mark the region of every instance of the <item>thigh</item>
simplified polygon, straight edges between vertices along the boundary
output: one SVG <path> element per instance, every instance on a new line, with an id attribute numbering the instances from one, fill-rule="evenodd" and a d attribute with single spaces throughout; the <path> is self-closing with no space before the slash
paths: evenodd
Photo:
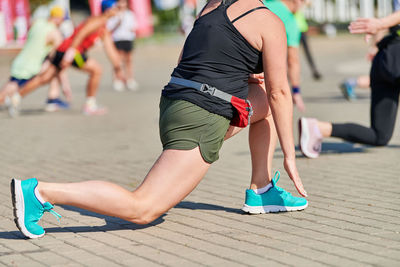
<path id="1" fill-rule="evenodd" d="M 182 100 L 176 100 L 164 97 L 161 97 L 160 104 L 160 113 L 159 126 L 160 138 L 164 150 L 170 149 L 183 150 L 190 150 L 194 148 L 199 147 L 204 160 L 209 163 L 215 162 L 219 157 L 219 151 L 222 146 L 225 134 L 229 126 L 229 120 L 219 115 L 210 112 L 190 102 Z"/>
<path id="2" fill-rule="evenodd" d="M 376 132 L 378 136 L 385 137 L 388 139 L 391 137 L 394 129 L 397 113 L 399 101 L 400 86 L 396 86 L 395 84 L 387 83 L 375 84 L 377 83 L 371 83 L 371 108 L 370 112 L 371 118 L 371 126 Z"/>
<path id="3" fill-rule="evenodd" d="M 97 61 L 92 58 L 88 58 L 83 66 L 79 68 L 81 70 L 86 72 L 91 73 L 99 71 L 101 71 L 101 66 Z"/>
<path id="4" fill-rule="evenodd" d="M 251 83 L 249 86 L 249 92 L 248 97 L 253 107 L 253 115 L 251 118 L 250 122 L 253 123 L 257 122 L 268 117 L 271 113 L 268 101 L 267 92 L 266 94 L 265 84 L 258 84 Z M 225 140 L 230 138 L 242 130 L 243 128 L 238 127 L 230 126 L 225 136 Z"/>
<path id="5" fill-rule="evenodd" d="M 173 207 L 185 198 L 199 183 L 207 171 L 210 165 L 203 160 L 198 147 L 191 150 L 164 150 L 149 172 L 140 186 L 134 191 L 134 195 L 139 199 L 143 201 L 144 205 L 148 207 L 156 213 L 160 215 L 164 213 Z"/>

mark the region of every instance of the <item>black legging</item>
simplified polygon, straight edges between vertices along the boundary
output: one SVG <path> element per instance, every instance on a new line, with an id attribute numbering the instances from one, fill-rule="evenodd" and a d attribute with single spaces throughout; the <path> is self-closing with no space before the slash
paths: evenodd
<path id="1" fill-rule="evenodd" d="M 399 76 L 400 78 L 400 59 L 400 45 L 400 41 L 392 45 L 390 44 L 386 47 L 380 50 L 373 62 L 370 75 L 371 81 L 371 108 L 370 113 L 371 127 L 369 128 L 353 123 L 339 124 L 332 124 L 332 136 L 341 138 L 347 141 L 376 146 L 384 146 L 389 142 L 392 136 L 395 124 L 399 101 L 400 87 Z M 385 71 L 385 69 L 390 69 L 390 71 Z"/>
<path id="2" fill-rule="evenodd" d="M 304 50 L 306 56 L 307 62 L 311 70 L 314 75 L 319 73 L 315 64 L 308 44 L 308 40 L 307 33 L 303 32 L 302 34 L 301 32 L 301 38 L 300 40 Z"/>

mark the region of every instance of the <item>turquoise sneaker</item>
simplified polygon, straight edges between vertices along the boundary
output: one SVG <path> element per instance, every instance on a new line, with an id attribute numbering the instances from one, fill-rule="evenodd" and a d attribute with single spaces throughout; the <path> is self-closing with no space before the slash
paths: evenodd
<path id="1" fill-rule="evenodd" d="M 344 97 L 349 101 L 353 101 L 353 100 L 357 99 L 357 97 L 355 93 L 354 87 L 350 82 L 346 81 L 345 81 L 339 85 L 340 88 Z"/>
<path id="2" fill-rule="evenodd" d="M 280 177 L 279 171 L 277 171 L 272 181 L 272 187 L 266 192 L 262 194 L 258 195 L 251 189 L 246 189 L 246 198 L 245 203 L 242 209 L 243 211 L 251 214 L 255 214 L 275 212 L 292 211 L 303 210 L 308 206 L 308 202 L 305 198 L 297 197 L 292 196 L 290 193 L 281 188 L 276 185 Z"/>
<path id="3" fill-rule="evenodd" d="M 58 220 L 62 216 L 53 211 L 53 205 L 48 202 L 42 204 L 36 197 L 34 191 L 38 183 L 37 178 L 32 178 L 27 180 L 21 181 L 16 179 L 12 179 L 11 184 L 11 190 L 12 200 L 14 211 L 14 220 L 16 225 L 23 235 L 29 238 L 37 238 L 42 237 L 45 233 L 44 229 L 37 223 L 41 218 L 45 212 L 49 212 L 56 216 Z"/>

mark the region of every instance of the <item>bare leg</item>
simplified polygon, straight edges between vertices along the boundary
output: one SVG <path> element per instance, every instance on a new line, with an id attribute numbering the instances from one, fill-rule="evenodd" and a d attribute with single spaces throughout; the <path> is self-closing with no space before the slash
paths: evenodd
<path id="1" fill-rule="evenodd" d="M 60 94 L 60 89 L 59 82 L 57 76 L 50 81 L 50 85 L 48 93 L 48 99 L 54 99 L 59 98 Z"/>
<path id="2" fill-rule="evenodd" d="M 357 79 L 357 87 L 364 89 L 369 89 L 370 87 L 370 79 L 369 75 L 362 75 L 364 76 L 359 76 Z"/>
<path id="3" fill-rule="evenodd" d="M 46 70 L 42 73 L 34 77 L 33 79 L 26 83 L 26 85 L 20 89 L 19 94 L 23 97 L 38 88 L 38 87 L 48 83 L 53 78 L 57 75 L 58 71 L 56 67 L 52 65 L 50 66 L 49 66 L 47 70 Z"/>
<path id="4" fill-rule="evenodd" d="M 0 92 L 0 104 L 3 104 L 6 97 L 7 96 L 12 95 L 13 93 L 18 91 L 18 84 L 15 82 L 8 81 L 4 86 L 3 86 Z"/>
<path id="5" fill-rule="evenodd" d="M 328 122 L 317 121 L 318 127 L 321 133 L 324 138 L 329 137 L 331 136 L 332 132 L 332 123 Z"/>
<path id="6" fill-rule="evenodd" d="M 204 176 L 210 165 L 203 160 L 198 147 L 194 149 L 186 151 L 182 150 L 165 150 L 155 163 L 140 186 L 135 191 L 131 192 L 115 184 L 102 181 L 91 181 L 76 183 L 61 184 L 40 182 L 38 188 L 45 201 L 55 204 L 61 204 L 70 205 L 103 214 L 118 217 L 139 224 L 147 224 L 154 220 L 173 207 L 186 197 L 198 184 Z"/>
<path id="7" fill-rule="evenodd" d="M 123 57 L 125 66 L 125 71 L 126 79 L 129 80 L 134 79 L 133 67 L 132 60 L 133 57 L 132 52 L 121 52 L 123 53 Z"/>
<path id="8" fill-rule="evenodd" d="M 100 64 L 96 61 L 93 59 L 88 59 L 87 61 L 81 69 L 82 70 L 88 73 L 89 73 L 89 80 L 87 86 L 87 97 L 91 97 L 96 96 L 96 95 L 99 85 L 102 73 L 102 68 Z"/>
<path id="9" fill-rule="evenodd" d="M 268 100 L 264 85 L 253 84 L 249 84 L 249 93 L 248 98 L 251 102 L 254 110 L 254 114 L 251 119 L 251 123 L 249 133 L 249 141 L 252 163 L 252 175 L 250 188 L 254 189 L 263 187 L 272 181 L 271 173 L 272 160 L 277 140 L 277 135 L 273 119 L 268 102 Z M 241 130 L 241 128 L 235 127 L 230 127 L 225 138 L 226 139 L 230 138 Z"/>

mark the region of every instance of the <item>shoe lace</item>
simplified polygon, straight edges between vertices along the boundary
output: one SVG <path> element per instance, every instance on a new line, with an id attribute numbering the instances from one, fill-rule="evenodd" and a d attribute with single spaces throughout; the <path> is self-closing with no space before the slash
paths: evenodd
<path id="1" fill-rule="evenodd" d="M 273 184 L 273 185 L 276 189 L 283 197 L 292 196 L 290 192 L 288 192 L 282 188 L 276 185 L 280 178 L 280 172 L 278 171 L 276 171 L 273 180 L 272 178 Z"/>
<path id="2" fill-rule="evenodd" d="M 57 219 L 60 224 L 61 221 L 59 220 L 63 217 L 61 215 L 53 210 L 51 209 L 54 207 L 49 207 L 48 209 L 46 206 L 45 211 L 50 213 Z"/>

